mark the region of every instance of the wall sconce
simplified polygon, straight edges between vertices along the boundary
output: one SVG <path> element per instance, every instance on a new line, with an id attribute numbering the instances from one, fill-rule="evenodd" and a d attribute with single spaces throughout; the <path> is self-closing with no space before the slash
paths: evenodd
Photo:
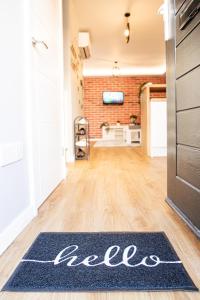
<path id="1" fill-rule="evenodd" d="M 126 43 L 129 43 L 130 37 L 130 26 L 128 18 L 130 17 L 130 13 L 125 13 L 124 17 L 125 16 L 127 18 L 125 30 L 124 29 L 124 34 L 126 39 Z"/>
<path id="2" fill-rule="evenodd" d="M 120 74 L 120 69 L 118 65 L 118 61 L 115 61 L 114 64 L 112 71 L 112 75 L 115 77 L 118 77 Z"/>

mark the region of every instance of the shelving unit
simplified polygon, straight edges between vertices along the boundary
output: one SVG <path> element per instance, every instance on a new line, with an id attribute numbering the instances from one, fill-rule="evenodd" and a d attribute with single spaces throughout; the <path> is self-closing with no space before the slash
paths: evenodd
<path id="1" fill-rule="evenodd" d="M 89 159 L 90 150 L 89 137 L 89 122 L 87 118 L 80 116 L 79 116 L 75 118 L 74 123 L 74 146 L 75 158 L 76 160 L 80 160 Z"/>

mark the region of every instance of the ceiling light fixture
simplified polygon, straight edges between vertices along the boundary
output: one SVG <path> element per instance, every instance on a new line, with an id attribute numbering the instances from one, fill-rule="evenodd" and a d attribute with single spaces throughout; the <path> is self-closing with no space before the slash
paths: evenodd
<path id="1" fill-rule="evenodd" d="M 118 77 L 120 73 L 120 69 L 118 65 L 118 61 L 116 61 L 115 60 L 114 65 L 112 69 L 112 74 L 114 77 Z"/>
<path id="2" fill-rule="evenodd" d="M 126 12 L 124 16 L 127 18 L 126 23 L 126 28 L 125 26 L 124 34 L 126 39 L 126 43 L 129 43 L 130 37 L 130 24 L 128 18 L 130 17 L 130 13 Z"/>

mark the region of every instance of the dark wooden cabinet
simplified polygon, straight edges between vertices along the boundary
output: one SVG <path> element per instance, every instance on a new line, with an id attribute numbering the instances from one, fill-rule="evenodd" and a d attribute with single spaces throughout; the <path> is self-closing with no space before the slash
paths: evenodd
<path id="1" fill-rule="evenodd" d="M 200 148 L 200 107 L 196 108 L 177 112 L 177 116 L 176 114 L 177 120 L 177 144 L 181 144 L 186 145 L 191 147 Z"/>
<path id="2" fill-rule="evenodd" d="M 193 70 L 182 77 L 176 82 L 176 88 L 177 106 L 177 110 L 179 111 L 194 108 L 199 106 L 200 92 L 200 85 L 199 80 L 196 79 L 200 77 L 200 67 L 198 67 Z M 187 87 L 189 86 L 190 88 Z"/>
<path id="3" fill-rule="evenodd" d="M 200 190 L 200 151 L 197 150 L 190 147 L 185 146 L 181 145 L 177 145 L 177 175 L 181 178 L 189 183 L 194 187 L 195 187 Z"/>
<path id="4" fill-rule="evenodd" d="M 200 63 L 200 26 L 198 25 L 176 48 L 176 77 L 178 78 L 188 72 L 197 67 Z"/>
<path id="5" fill-rule="evenodd" d="M 200 237 L 200 83 L 200 11 L 199 13 L 200 0 L 193 0 L 177 1 L 169 0 L 170 33 L 172 33 L 166 43 L 167 63 L 167 91 L 168 113 L 168 156 L 167 160 L 168 168 L 168 190 L 167 201 L 185 221 L 196 234 Z M 182 27 L 181 25 L 183 15 L 190 18 Z"/>
<path id="6" fill-rule="evenodd" d="M 178 11 L 184 3 L 185 2 L 187 1 L 185 0 L 176 0 L 176 2 L 175 9 L 177 13 Z"/>
<path id="7" fill-rule="evenodd" d="M 191 1 L 188 0 L 184 1 L 176 1 L 178 2 L 182 2 L 182 6 L 179 7 L 179 10 L 177 14 L 176 15 L 176 44 L 177 46 L 200 22 L 200 14 L 198 13 L 196 13 L 191 21 L 192 22 L 189 22 L 185 28 L 182 28 L 182 17 L 185 11 L 186 13 L 186 17 L 188 14 L 190 15 L 193 9 L 193 7 L 196 7 L 196 3 L 198 5 L 199 0 L 197 0 Z M 190 10 L 187 13 L 188 6 L 191 6 Z"/>

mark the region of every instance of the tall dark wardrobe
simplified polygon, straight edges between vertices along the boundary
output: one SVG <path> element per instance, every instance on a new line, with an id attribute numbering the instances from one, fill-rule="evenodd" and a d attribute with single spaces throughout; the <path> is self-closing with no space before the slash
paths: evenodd
<path id="1" fill-rule="evenodd" d="M 200 0 L 168 0 L 169 24 L 169 30 L 166 43 L 167 65 L 167 92 L 168 114 L 168 158 L 167 162 L 168 166 L 168 179 L 167 202 L 181 217 L 190 227 L 194 231 L 196 235 L 200 237 Z"/>

